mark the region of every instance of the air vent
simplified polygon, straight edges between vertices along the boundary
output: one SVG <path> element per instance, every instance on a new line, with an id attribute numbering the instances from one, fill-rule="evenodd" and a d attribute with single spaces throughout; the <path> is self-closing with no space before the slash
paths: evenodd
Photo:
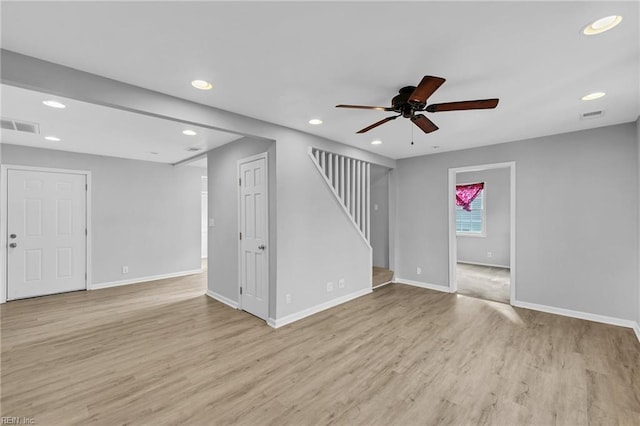
<path id="1" fill-rule="evenodd" d="M 2 129 L 11 130 L 35 134 L 40 134 L 39 124 L 30 122 L 14 120 L 15 119 L 1 118 L 1 125 Z"/>
<path id="2" fill-rule="evenodd" d="M 580 116 L 581 119 L 591 119 L 600 117 L 604 115 L 604 110 L 597 110 L 599 111 L 595 111 L 584 113 L 583 112 Z"/>
<path id="3" fill-rule="evenodd" d="M 187 151 L 192 152 L 200 151 L 201 149 L 202 148 L 193 147 L 189 147 L 187 150 Z"/>

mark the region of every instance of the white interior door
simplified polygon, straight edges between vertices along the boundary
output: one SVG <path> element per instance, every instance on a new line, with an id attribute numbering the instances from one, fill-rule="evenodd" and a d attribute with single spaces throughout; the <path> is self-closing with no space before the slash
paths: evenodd
<path id="1" fill-rule="evenodd" d="M 240 160 L 239 165 L 240 193 L 240 221 L 240 307 L 247 312 L 266 320 L 268 316 L 268 258 L 267 254 L 268 228 L 267 208 L 268 204 L 266 155 L 259 158 L 250 160 Z"/>
<path id="2" fill-rule="evenodd" d="M 86 175 L 20 170 L 8 170 L 7 227 L 7 298 L 10 300 L 78 290 L 86 288 Z"/>

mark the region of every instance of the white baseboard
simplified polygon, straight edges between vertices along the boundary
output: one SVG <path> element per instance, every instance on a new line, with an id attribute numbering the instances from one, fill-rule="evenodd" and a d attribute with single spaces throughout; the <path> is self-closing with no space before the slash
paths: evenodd
<path id="1" fill-rule="evenodd" d="M 214 299 L 235 309 L 239 308 L 238 302 L 232 300 L 213 291 L 208 289 L 206 293 L 206 295 Z"/>
<path id="2" fill-rule="evenodd" d="M 390 281 L 388 281 L 380 284 L 376 286 L 372 287 L 372 289 L 377 289 L 392 283 L 395 282 L 392 280 Z"/>
<path id="3" fill-rule="evenodd" d="M 451 293 L 451 291 L 449 287 L 422 282 L 400 278 L 395 278 L 394 282 L 413 286 L 423 288 L 444 292 Z"/>
<path id="4" fill-rule="evenodd" d="M 286 316 L 278 319 L 268 318 L 267 324 L 274 328 L 278 328 L 322 311 L 336 306 L 362 296 L 372 293 L 372 288 L 366 288 L 334 299 Z"/>
<path id="5" fill-rule="evenodd" d="M 634 327 L 633 328 L 637 338 L 640 343 L 640 323 L 635 323 Z"/>
<path id="6" fill-rule="evenodd" d="M 636 328 L 637 324 L 635 321 L 589 313 L 544 305 L 520 301 L 516 300 L 512 306 L 528 309 L 575 318 L 613 325 L 631 328 L 636 330 L 636 334 L 638 332 Z"/>
<path id="7" fill-rule="evenodd" d="M 132 279 L 117 281 L 103 283 L 93 284 L 86 289 L 90 290 L 95 290 L 126 285 L 134 284 L 158 280 L 172 278 L 180 277 L 190 275 L 202 273 L 204 271 L 201 269 L 194 270 L 184 271 L 173 273 L 163 274 L 151 276 L 132 278 Z"/>
<path id="8" fill-rule="evenodd" d="M 510 267 L 506 265 L 491 264 L 487 263 L 475 262 L 467 261 L 457 260 L 457 264 L 458 263 L 473 265 L 482 266 L 499 268 L 508 269 L 510 269 Z"/>

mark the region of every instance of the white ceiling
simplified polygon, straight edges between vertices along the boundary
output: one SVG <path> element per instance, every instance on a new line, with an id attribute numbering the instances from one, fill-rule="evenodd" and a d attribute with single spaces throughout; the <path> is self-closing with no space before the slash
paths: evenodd
<path id="1" fill-rule="evenodd" d="M 0 85 L 2 104 L 2 117 L 20 121 L 25 121 L 39 124 L 40 134 L 1 129 L 1 141 L 4 143 L 92 154 L 175 164 L 242 137 L 238 135 L 162 119 L 56 96 L 55 97 L 35 91 L 4 85 Z M 46 100 L 56 100 L 67 106 L 63 109 L 50 108 L 42 104 Z M 186 136 L 181 132 L 188 129 L 195 131 L 196 136 Z M 43 139 L 47 136 L 60 137 L 60 141 L 53 142 Z M 189 151 L 188 148 L 198 148 L 198 151 Z"/>
<path id="2" fill-rule="evenodd" d="M 395 158 L 399 158 L 497 143 L 634 121 L 639 116 L 640 32 L 639 2 L 481 2 L 224 2 L 45 2 L 2 2 L 2 48 L 21 53 L 190 100 L 309 132 Z M 401 86 L 416 85 L 425 74 L 447 78 L 447 82 L 429 99 L 431 103 L 498 97 L 501 102 L 496 110 L 448 112 L 428 114 L 441 130 L 427 135 L 413 127 L 415 145 L 410 145 L 412 125 L 406 118 L 393 121 L 360 136 L 354 132 L 391 114 L 383 112 L 333 108 L 340 103 L 386 106 Z M 623 15 L 622 24 L 608 32 L 587 38 L 579 31 L 592 20 L 612 14 Z M 205 93 L 189 86 L 192 79 L 206 79 L 214 83 L 214 89 Z M 579 97 L 594 91 L 605 91 L 608 96 L 587 103 Z M 604 117 L 580 121 L 580 113 L 604 109 Z M 307 121 L 316 117 L 325 121 L 321 126 L 310 126 Z M 371 146 L 372 139 L 382 139 L 383 145 Z"/>

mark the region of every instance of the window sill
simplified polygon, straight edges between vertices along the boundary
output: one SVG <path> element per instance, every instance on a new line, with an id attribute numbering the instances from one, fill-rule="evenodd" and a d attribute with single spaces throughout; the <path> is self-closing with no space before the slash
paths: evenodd
<path id="1" fill-rule="evenodd" d="M 482 238 L 486 238 L 486 233 L 463 233 L 457 232 L 456 235 L 458 237 L 465 237 Z"/>

